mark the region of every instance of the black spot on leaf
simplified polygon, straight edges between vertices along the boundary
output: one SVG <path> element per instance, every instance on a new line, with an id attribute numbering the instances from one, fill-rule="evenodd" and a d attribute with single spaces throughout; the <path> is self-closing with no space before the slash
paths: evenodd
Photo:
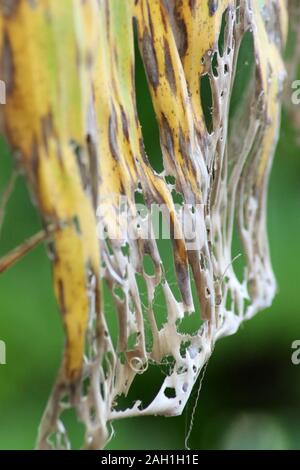
<path id="1" fill-rule="evenodd" d="M 216 12 L 218 8 L 218 0 L 208 0 L 208 4 L 209 12 L 210 16 L 213 16 Z"/>
<path id="2" fill-rule="evenodd" d="M 171 56 L 169 44 L 165 38 L 164 40 L 164 49 L 165 69 L 165 74 L 170 86 L 173 93 L 176 94 L 176 81 L 174 69 Z"/>
<path id="3" fill-rule="evenodd" d="M 114 159 L 118 161 L 119 157 L 119 151 L 117 141 L 117 124 L 116 113 L 114 107 L 112 107 L 112 111 L 110 116 L 109 119 L 109 126 L 108 133 L 110 150 L 112 155 Z"/>
<path id="4" fill-rule="evenodd" d="M 147 29 L 144 33 L 142 41 L 142 51 L 144 63 L 147 75 L 150 83 L 155 90 L 159 83 L 159 79 L 158 64 L 155 50 L 153 44 L 152 39 Z"/>

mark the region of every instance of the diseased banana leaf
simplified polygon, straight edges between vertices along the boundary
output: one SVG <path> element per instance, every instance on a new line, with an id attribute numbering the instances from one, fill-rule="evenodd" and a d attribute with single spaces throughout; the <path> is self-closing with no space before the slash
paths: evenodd
<path id="1" fill-rule="evenodd" d="M 7 86 L 7 103 L 2 109 L 3 130 L 12 148 L 19 167 L 23 171 L 42 218 L 53 265 L 53 282 L 65 329 L 66 341 L 63 363 L 41 424 L 38 443 L 39 448 L 70 446 L 60 417 L 66 407 L 74 406 L 86 427 L 85 448 L 103 448 L 109 437 L 107 424 L 110 420 L 145 414 L 177 415 L 182 412 L 201 369 L 210 356 L 217 339 L 235 332 L 240 323 L 271 303 L 276 287 L 270 262 L 266 229 L 266 199 L 269 174 L 279 129 L 281 98 L 285 71 L 281 55 L 287 35 L 287 13 L 285 0 L 124 0 L 56 1 L 2 0 L 0 4 L 0 74 Z M 143 136 L 137 112 L 135 90 L 135 39 L 139 46 L 159 127 L 164 172 L 157 174 L 151 166 L 144 149 Z M 156 240 L 144 238 L 141 234 L 145 220 L 140 220 L 135 203 L 138 194 L 143 196 L 148 213 L 154 204 L 163 205 L 170 220 L 173 261 L 180 298 L 176 298 L 166 277 L 168 267 L 162 261 Z M 136 375 L 144 373 L 149 362 L 158 364 L 171 355 L 174 362 L 157 395 L 146 408 L 138 402 L 121 411 L 117 405 L 117 397 L 127 393 Z M 241 43 L 248 33 L 253 39 L 254 62 L 246 89 L 235 114 L 229 115 Z M 104 283 L 113 296 L 118 322 L 118 342 L 113 344 L 102 300 Z M 245 257 L 244 279 L 239 280 L 233 265 L 232 243 L 234 226 L 238 224 Z M 173 193 L 181 194 L 189 222 L 197 225 L 197 235 L 191 248 L 182 228 Z M 126 199 L 129 220 L 139 218 L 134 237 L 129 236 L 120 220 L 120 196 Z M 206 77 L 212 98 L 211 127 L 207 126 L 207 113 L 201 95 L 201 80 Z M 158 286 L 162 290 L 168 318 L 160 328 L 157 320 L 155 296 Z M 194 314 L 202 320 L 197 332 L 181 333 L 178 327 L 186 317 Z M 143 306 L 137 275 L 142 277 L 146 286 L 147 308 Z M 154 268 L 153 276 L 145 273 L 144 258 L 150 255 Z M 151 346 L 147 347 L 147 328 L 151 335 Z M 106 231 L 106 239 L 99 238 L 99 232 Z M 195 305 L 193 285 L 200 307 Z M 98 211 L 105 204 L 109 206 L 107 211 Z M 48 440 L 55 434 L 56 443 Z"/>

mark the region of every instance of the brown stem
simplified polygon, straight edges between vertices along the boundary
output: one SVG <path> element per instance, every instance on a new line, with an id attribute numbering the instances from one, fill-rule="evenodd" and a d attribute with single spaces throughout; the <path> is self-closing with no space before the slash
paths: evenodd
<path id="1" fill-rule="evenodd" d="M 51 231 L 42 230 L 25 241 L 19 246 L 11 251 L 0 259 L 0 274 L 5 271 L 13 265 L 18 261 L 31 250 L 36 247 L 40 243 L 48 239 L 51 234 Z"/>

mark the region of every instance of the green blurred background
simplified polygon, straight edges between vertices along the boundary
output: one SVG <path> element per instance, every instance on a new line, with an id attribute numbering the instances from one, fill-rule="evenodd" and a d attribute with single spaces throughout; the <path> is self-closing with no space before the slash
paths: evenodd
<path id="1" fill-rule="evenodd" d="M 236 335 L 222 340 L 217 344 L 205 375 L 189 444 L 192 449 L 300 449 L 300 367 L 291 363 L 291 343 L 300 337 L 299 287 L 300 233 L 300 150 L 297 146 L 297 133 L 292 127 L 287 116 L 283 113 L 281 134 L 270 182 L 268 223 L 273 264 L 279 287 L 273 306 L 242 326 Z M 63 332 L 51 284 L 51 268 L 44 247 L 40 246 L 0 277 L 0 340 L 6 341 L 7 365 L 0 365 L 0 449 L 30 449 L 34 447 L 38 425 L 58 369 L 63 347 Z M 107 448 L 114 449 L 182 449 L 195 397 L 195 391 L 188 408 L 181 417 L 173 418 L 150 417 L 125 420 L 114 424 L 115 436 Z M 40 229 L 40 219 L 32 204 L 23 178 L 19 176 L 13 195 L 9 201 L 0 242 L 0 256 Z M 136 75 L 138 106 L 148 155 L 156 170 L 162 169 L 157 127 L 141 64 L 138 59 Z M 161 380 L 161 371 L 151 369 L 147 374 L 138 378 L 133 394 L 149 400 Z M 0 149 L 0 192 L 4 187 L 11 171 L 12 162 L 8 147 L 2 138 Z M 79 447 L 83 427 L 77 423 L 73 413 L 66 415 L 73 445 Z M 240 67 L 239 86 L 242 90 L 248 71 L 249 61 L 242 57 Z"/>

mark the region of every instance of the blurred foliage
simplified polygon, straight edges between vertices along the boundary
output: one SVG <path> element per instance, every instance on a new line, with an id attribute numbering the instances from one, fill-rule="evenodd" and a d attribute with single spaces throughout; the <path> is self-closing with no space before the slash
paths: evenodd
<path id="1" fill-rule="evenodd" d="M 300 219 L 300 150 L 296 143 L 296 133 L 283 112 L 281 134 L 272 172 L 269 199 L 269 231 L 273 264 L 278 282 L 278 294 L 272 307 L 244 325 L 236 335 L 222 340 L 217 345 L 206 372 L 195 417 L 195 422 L 189 445 L 193 449 L 300 449 L 300 368 L 291 364 L 291 343 L 300 337 L 299 299 Z M 28 255 L 14 267 L 0 276 L 0 339 L 7 343 L 7 365 L 0 365 L 0 449 L 31 449 L 34 445 L 38 425 L 59 365 L 63 344 L 63 333 L 58 310 L 53 294 L 51 280 L 51 268 L 45 249 L 41 246 Z M 131 419 L 114 423 L 115 436 L 109 445 L 109 449 L 182 449 L 197 389 L 197 384 L 188 407 L 183 416 L 175 418 L 152 417 Z M 23 178 L 19 177 L 13 194 L 9 201 L 0 244 L 0 256 L 40 229 L 40 219 L 32 204 Z M 136 76 L 138 109 L 147 151 L 152 164 L 158 172 L 162 169 L 158 132 L 142 66 L 138 58 Z M 145 401 L 150 400 L 167 370 L 167 364 L 159 369 L 150 367 L 149 373 L 139 376 L 128 400 L 142 395 Z M 0 191 L 2 191 L 11 171 L 12 159 L 3 138 L 0 149 Z M 65 417 L 72 430 L 71 437 L 75 446 L 79 444 L 82 429 L 71 412 Z M 173 269 L 170 263 L 169 277 L 173 277 Z M 244 76 L 247 65 L 244 60 Z M 240 91 L 244 81 L 240 79 Z M 112 311 L 106 311 L 108 318 Z"/>

